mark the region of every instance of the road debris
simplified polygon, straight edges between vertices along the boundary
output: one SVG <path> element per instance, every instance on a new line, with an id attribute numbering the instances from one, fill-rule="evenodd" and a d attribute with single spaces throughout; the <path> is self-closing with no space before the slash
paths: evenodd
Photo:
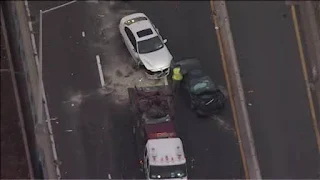
<path id="1" fill-rule="evenodd" d="M 248 106 L 252 106 L 252 103 L 248 103 Z"/>
<path id="2" fill-rule="evenodd" d="M 54 164 L 57 166 L 58 166 L 62 165 L 62 161 L 58 160 L 54 160 Z"/>
<path id="3" fill-rule="evenodd" d="M 217 125 L 221 128 L 229 132 L 236 133 L 236 132 L 232 125 L 227 121 L 216 115 L 213 115 L 211 118 L 216 121 Z"/>
<path id="4" fill-rule="evenodd" d="M 73 130 L 64 130 L 67 132 L 73 132 Z"/>

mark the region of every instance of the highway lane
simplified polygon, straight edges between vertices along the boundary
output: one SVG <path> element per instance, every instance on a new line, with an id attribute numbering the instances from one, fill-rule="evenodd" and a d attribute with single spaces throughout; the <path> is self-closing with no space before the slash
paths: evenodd
<path id="1" fill-rule="evenodd" d="M 180 1 L 182 2 L 172 1 L 154 1 L 150 3 L 135 1 L 129 3 L 135 9 L 148 15 L 160 31 L 161 35 L 168 40 L 167 46 L 173 55 L 175 62 L 185 57 L 198 57 L 205 70 L 213 79 L 216 83 L 225 85 L 224 76 L 220 57 L 220 53 L 215 33 L 214 26 L 210 18 L 211 12 L 209 2 L 200 1 L 196 2 Z M 190 106 L 187 99 L 188 95 L 184 92 L 182 92 L 179 103 L 177 105 L 177 127 L 186 148 L 187 156 L 194 159 L 194 169 L 189 170 L 190 178 L 205 179 L 244 178 L 244 174 L 242 164 L 239 147 L 233 126 L 233 121 L 229 105 L 220 120 L 206 120 L 197 118 L 194 113 L 190 111 Z"/>
<path id="2" fill-rule="evenodd" d="M 127 13 L 133 12 L 132 9 L 144 12 L 151 17 L 159 28 L 162 35 L 168 39 L 168 46 L 176 59 L 191 56 L 196 56 L 200 58 L 205 69 L 218 84 L 224 84 L 224 80 L 218 47 L 213 26 L 210 19 L 210 3 L 199 2 L 201 8 L 196 17 L 190 17 L 190 11 L 195 11 L 194 4 L 183 3 L 177 12 L 172 7 L 176 3 L 168 2 L 160 3 L 127 4 L 119 1 L 113 2 L 106 2 L 95 3 L 79 2 L 45 14 L 44 19 L 44 79 L 48 97 L 50 111 L 52 115 L 58 117 L 58 121 L 53 121 L 58 151 L 58 155 L 62 161 L 61 169 L 63 173 L 63 178 L 107 178 L 110 171 L 113 178 L 137 178 L 138 174 L 136 156 L 132 140 L 130 117 L 128 110 L 126 86 L 133 81 L 139 81 L 140 77 L 131 75 L 130 78 L 118 77 L 126 72 L 129 56 L 122 43 L 117 31 L 119 19 Z M 177 109 L 179 120 L 177 124 L 186 148 L 187 156 L 195 159 L 194 168 L 189 170 L 190 178 L 243 178 L 244 174 L 237 139 L 234 132 L 230 109 L 226 109 L 226 113 L 217 120 L 206 121 L 197 118 L 191 111 L 184 99 L 187 95 L 183 94 Z M 112 79 L 111 83 L 116 92 L 108 96 L 104 96 L 99 93 L 99 76 L 95 60 L 95 54 L 100 54 L 106 81 Z M 35 2 L 30 4 L 32 13 L 36 18 L 39 9 L 46 9 L 53 6 L 50 2 L 39 4 Z M 195 22 L 200 28 L 193 27 L 186 21 L 186 17 Z M 158 12 L 158 7 L 163 8 L 169 13 L 163 16 Z M 64 132 L 73 127 L 73 132 Z M 180 32 L 181 27 L 186 31 Z M 205 47 L 197 46 L 202 43 Z M 86 33 L 82 38 L 82 31 Z"/>
<path id="3" fill-rule="evenodd" d="M 97 54 L 104 55 L 100 48 L 94 46 L 94 43 L 101 38 L 97 27 L 99 23 L 99 18 L 97 12 L 92 13 L 91 8 L 97 9 L 99 4 L 83 2 L 78 2 L 57 10 L 44 14 L 43 29 L 43 67 L 44 81 L 50 113 L 52 117 L 57 117 L 57 120 L 52 121 L 58 155 L 61 162 L 61 167 L 62 178 L 69 179 L 86 178 L 90 179 L 99 178 L 134 178 L 137 171 L 137 165 L 134 152 L 129 115 L 128 107 L 124 105 L 118 105 L 111 101 L 109 97 L 105 95 L 105 91 L 99 91 L 100 85 L 97 62 L 95 58 Z M 60 5 L 56 2 L 45 2 L 39 3 L 29 1 L 32 15 L 38 19 L 37 13 L 41 10 Z M 105 56 L 100 56 L 104 62 Z M 84 38 L 82 32 L 85 32 Z"/>
<path id="4" fill-rule="evenodd" d="M 230 18 L 231 28 L 233 35 L 244 87 L 246 91 L 252 90 L 254 92 L 246 94 L 247 101 L 253 105 L 248 107 L 259 162 L 263 178 L 287 178 L 291 179 L 298 178 L 317 178 L 319 170 L 319 154 L 317 148 L 315 132 L 314 133 L 305 84 L 303 77 L 298 48 L 290 7 L 283 2 L 268 2 L 228 2 L 227 6 Z"/>

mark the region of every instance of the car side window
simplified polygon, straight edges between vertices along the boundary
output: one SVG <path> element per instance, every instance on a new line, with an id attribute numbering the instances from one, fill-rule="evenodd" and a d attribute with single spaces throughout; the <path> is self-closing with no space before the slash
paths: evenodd
<path id="1" fill-rule="evenodd" d="M 125 31 L 131 43 L 134 47 L 134 48 L 136 52 L 136 42 L 135 38 L 133 34 L 129 28 L 125 27 Z"/>

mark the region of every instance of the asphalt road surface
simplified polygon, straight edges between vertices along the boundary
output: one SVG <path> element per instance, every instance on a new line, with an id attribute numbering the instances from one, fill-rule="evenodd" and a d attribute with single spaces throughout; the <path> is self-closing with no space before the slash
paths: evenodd
<path id="1" fill-rule="evenodd" d="M 209 74 L 214 81 L 218 84 L 225 85 L 224 76 L 220 56 L 220 52 L 216 37 L 214 26 L 210 18 L 211 14 L 210 3 L 202 1 L 194 2 L 183 1 L 179 2 L 173 1 L 154 1 L 151 3 L 145 3 L 142 1 L 132 1 L 131 3 L 134 8 L 146 14 L 155 24 L 164 38 L 168 39 L 167 46 L 173 55 L 175 62 L 187 57 L 196 57 L 200 60 L 205 72 Z M 244 178 L 244 175 L 239 148 L 237 144 L 230 107 L 228 107 L 220 120 L 203 120 L 199 119 L 191 112 L 187 94 L 182 93 L 180 99 L 180 103 L 178 108 L 177 127 L 181 132 L 181 137 L 187 149 L 187 153 L 195 158 L 194 168 L 191 172 L 191 177 L 198 178 Z"/>
<path id="2" fill-rule="evenodd" d="M 62 163 L 61 167 L 62 178 L 71 179 L 83 178 L 94 179 L 105 179 L 110 177 L 118 179 L 125 178 L 129 174 L 131 179 L 135 176 L 129 172 L 137 172 L 137 166 L 134 166 L 135 158 L 131 128 L 126 123 L 130 122 L 128 108 L 113 103 L 108 96 L 104 95 L 104 91 L 100 91 L 100 81 L 96 59 L 96 55 L 102 55 L 101 50 L 92 45 L 100 38 L 99 29 L 96 29 L 99 19 L 98 14 L 91 13 L 90 8 L 97 4 L 90 4 L 86 2 L 80 2 L 69 5 L 43 15 L 43 67 L 44 83 L 51 117 L 56 117 L 57 120 L 52 121 L 58 156 Z M 34 2 L 30 2 L 30 9 L 37 20 L 38 18 L 36 13 L 41 9 L 47 9 L 63 3 L 59 2 L 51 2 L 47 1 L 42 3 Z M 84 37 L 81 32 L 85 32 Z M 38 27 L 35 23 L 34 27 Z"/>
<path id="3" fill-rule="evenodd" d="M 308 102 L 306 89 L 299 57 L 298 47 L 294 29 L 290 6 L 286 6 L 284 2 L 279 1 L 261 2 L 246 2 L 228 2 L 227 6 L 230 18 L 231 28 L 235 42 L 235 46 L 242 75 L 242 80 L 246 91 L 254 91 L 246 94 L 247 101 L 253 105 L 248 107 L 252 123 L 252 128 L 255 141 L 258 158 L 263 178 L 277 179 L 279 178 L 294 179 L 298 178 L 309 179 L 316 179 L 319 172 L 319 155 Z"/>
<path id="4" fill-rule="evenodd" d="M 177 2 L 155 2 L 151 3 L 133 2 L 127 4 L 120 1 L 111 2 L 105 1 L 96 3 L 81 1 L 44 14 L 43 21 L 43 66 L 44 82 L 51 116 L 58 119 L 52 121 L 57 145 L 58 156 L 62 162 L 61 166 L 62 178 L 109 178 L 108 173 L 114 178 L 140 178 L 131 128 L 129 108 L 128 108 L 126 87 L 123 83 L 129 84 L 133 75 L 126 77 L 129 56 L 120 39 L 118 29 L 118 25 L 120 18 L 134 10 L 146 13 L 160 29 L 160 33 L 168 40 L 168 47 L 174 56 L 175 60 L 185 57 L 194 56 L 199 57 L 204 68 L 218 84 L 224 85 L 224 77 L 214 29 L 210 19 L 210 7 L 209 2 L 196 2 L 200 9 L 195 9 L 193 2 L 181 2 L 175 10 Z M 209 119 L 205 120 L 198 119 L 191 111 L 184 94 L 181 94 L 180 101 L 177 109 L 178 123 L 177 129 L 181 134 L 189 160 L 194 160 L 193 168 L 189 170 L 190 178 L 244 178 L 244 174 L 238 145 L 229 108 L 216 120 Z M 40 9 L 47 9 L 63 3 L 61 2 L 47 2 L 29 2 L 32 14 L 35 18 L 34 27 L 38 33 L 38 13 Z M 100 55 L 105 80 L 112 85 L 113 93 L 109 94 L 105 91 L 101 91 L 96 55 Z M 198 26 L 192 26 L 189 22 L 195 22 Z"/>

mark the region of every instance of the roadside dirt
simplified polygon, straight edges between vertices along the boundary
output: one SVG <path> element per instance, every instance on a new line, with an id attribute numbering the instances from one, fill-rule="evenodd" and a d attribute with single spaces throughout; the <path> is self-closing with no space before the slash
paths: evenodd
<path id="1" fill-rule="evenodd" d="M 8 61 L 5 47 L 4 46 L 4 41 L 2 29 L 1 32 L 1 179 L 29 179 L 30 177 L 28 170 L 28 165 L 24 148 L 21 131 L 19 125 L 19 120 L 15 102 L 13 90 L 13 86 L 11 80 L 11 74 L 8 70 Z"/>

